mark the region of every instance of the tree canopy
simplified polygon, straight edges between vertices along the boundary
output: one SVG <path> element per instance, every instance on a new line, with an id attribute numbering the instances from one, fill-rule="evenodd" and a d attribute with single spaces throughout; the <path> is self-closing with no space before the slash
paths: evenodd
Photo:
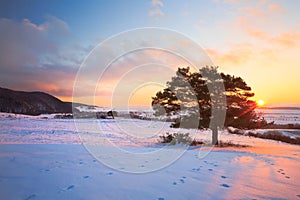
<path id="1" fill-rule="evenodd" d="M 176 75 L 167 82 L 167 87 L 161 91 L 157 92 L 155 97 L 152 97 L 152 106 L 156 116 L 166 115 L 169 116 L 175 116 L 177 120 L 173 123 L 172 127 L 195 128 L 209 128 L 213 120 L 217 123 L 212 126 L 231 126 L 241 128 L 254 128 L 263 122 L 257 116 L 255 112 L 256 102 L 250 99 L 255 95 L 251 90 L 251 89 L 242 78 L 218 72 L 218 67 L 209 66 L 202 68 L 197 72 L 191 72 L 190 67 L 178 68 Z"/>

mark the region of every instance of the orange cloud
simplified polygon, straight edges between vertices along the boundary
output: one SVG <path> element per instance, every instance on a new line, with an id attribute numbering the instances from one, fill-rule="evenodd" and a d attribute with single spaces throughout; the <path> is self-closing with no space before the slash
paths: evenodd
<path id="1" fill-rule="evenodd" d="M 298 33 L 284 32 L 286 33 L 281 33 L 281 34 L 275 37 L 270 38 L 269 41 L 273 43 L 275 43 L 282 46 L 289 47 L 294 47 L 299 44 L 300 38 L 300 34 Z"/>
<path id="2" fill-rule="evenodd" d="M 231 45 L 230 49 L 226 51 L 220 51 L 213 49 L 205 49 L 208 54 L 216 65 L 227 66 L 237 66 L 247 62 L 253 54 L 253 52 L 254 46 L 249 43 L 237 43 L 239 44 L 235 44 Z"/>
<path id="3" fill-rule="evenodd" d="M 244 31 L 245 31 L 247 35 L 251 37 L 251 38 L 258 39 L 266 44 L 271 45 L 275 45 L 283 47 L 293 47 L 297 46 L 300 40 L 300 33 L 290 32 L 286 32 L 280 33 L 274 36 L 271 35 L 264 31 L 257 29 L 246 28 Z"/>
<path id="4" fill-rule="evenodd" d="M 236 29 L 236 33 L 240 32 L 245 34 L 252 39 L 259 40 L 259 46 L 272 46 L 276 45 L 276 48 L 284 47 L 282 48 L 290 47 L 294 47 L 298 45 L 300 40 L 300 33 L 293 30 L 298 30 L 297 27 L 290 27 L 286 22 L 282 21 L 280 17 L 276 14 L 280 11 L 281 12 L 285 11 L 281 7 L 275 4 L 268 5 L 269 11 L 264 11 L 260 8 L 254 8 L 248 6 L 241 9 L 243 15 L 236 18 L 233 23 L 229 25 Z M 276 10 L 276 13 L 272 12 Z"/>
<path id="5" fill-rule="evenodd" d="M 231 4 L 241 4 L 251 2 L 257 3 L 259 5 L 263 5 L 269 2 L 271 0 L 257 0 L 253 1 L 249 0 L 251 1 L 247 0 L 212 0 L 215 2 L 223 1 L 224 3 Z"/>
<path id="6" fill-rule="evenodd" d="M 280 6 L 276 4 L 271 4 L 268 6 L 269 10 L 273 11 L 277 13 L 281 13 L 284 12 L 284 9 Z"/>
<path id="7" fill-rule="evenodd" d="M 254 38 L 262 39 L 266 39 L 268 37 L 266 32 L 260 30 L 256 30 L 248 28 L 246 31 L 248 35 Z"/>
<path id="8" fill-rule="evenodd" d="M 245 15 L 252 17 L 262 17 L 266 16 L 266 12 L 263 10 L 256 8 L 255 8 L 251 6 L 246 6 L 241 9 L 243 13 L 244 11 Z"/>

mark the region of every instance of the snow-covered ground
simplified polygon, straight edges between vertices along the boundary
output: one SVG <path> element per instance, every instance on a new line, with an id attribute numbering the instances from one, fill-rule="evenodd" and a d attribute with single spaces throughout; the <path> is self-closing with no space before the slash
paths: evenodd
<path id="1" fill-rule="evenodd" d="M 157 143 L 158 136 L 166 132 L 172 133 L 176 132 L 189 133 L 199 139 L 210 140 L 210 131 L 196 131 L 184 129 L 169 129 L 168 123 L 118 118 L 114 120 L 80 119 L 76 121 L 69 119 L 58 119 L 17 116 L 8 118 L 4 113 L 0 119 L 0 199 L 24 199 L 28 200 L 43 199 L 185 199 L 300 199 L 300 176 L 299 172 L 300 160 L 300 146 L 274 141 L 238 135 L 229 134 L 225 131 L 220 132 L 220 139 L 224 141 L 230 141 L 234 143 L 250 145 L 250 147 L 240 148 L 234 148 L 186 147 L 182 145 L 167 147 Z"/>
<path id="2" fill-rule="evenodd" d="M 113 109 L 104 107 L 92 106 L 85 106 L 84 105 L 75 107 L 77 109 L 81 112 L 107 112 Z"/>
<path id="3" fill-rule="evenodd" d="M 300 110 L 292 109 L 257 109 L 256 111 L 257 113 L 262 115 L 267 121 L 268 122 L 273 122 L 273 121 L 277 124 L 300 124 Z"/>

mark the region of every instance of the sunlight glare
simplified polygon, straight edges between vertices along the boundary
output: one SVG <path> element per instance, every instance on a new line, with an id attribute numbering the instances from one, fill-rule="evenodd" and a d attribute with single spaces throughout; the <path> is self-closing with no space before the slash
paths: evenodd
<path id="1" fill-rule="evenodd" d="M 260 107 L 264 106 L 265 102 L 262 100 L 258 100 L 257 103 L 258 106 Z"/>

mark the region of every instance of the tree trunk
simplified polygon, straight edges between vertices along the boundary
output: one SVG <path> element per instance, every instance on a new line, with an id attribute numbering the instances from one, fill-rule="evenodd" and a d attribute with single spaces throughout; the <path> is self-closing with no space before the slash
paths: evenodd
<path id="1" fill-rule="evenodd" d="M 217 126 L 213 126 L 212 129 L 212 145 L 217 145 L 218 143 L 218 127 Z"/>

